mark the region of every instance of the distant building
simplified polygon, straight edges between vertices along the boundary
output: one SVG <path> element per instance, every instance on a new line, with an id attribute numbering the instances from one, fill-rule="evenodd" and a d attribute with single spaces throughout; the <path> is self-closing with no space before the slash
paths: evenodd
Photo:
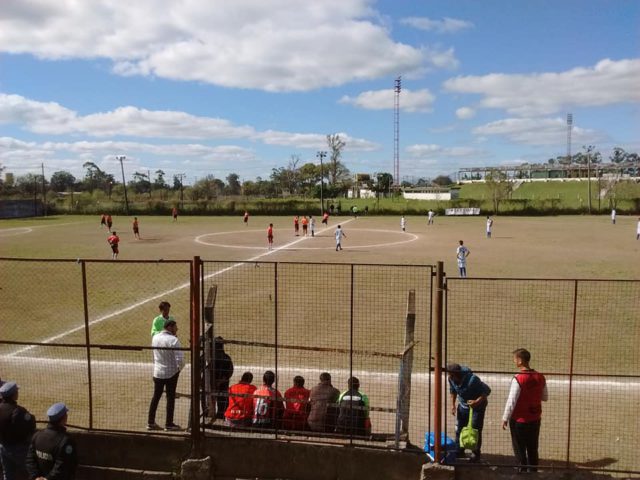
<path id="1" fill-rule="evenodd" d="M 403 193 L 404 199 L 427 200 L 432 200 L 445 201 L 454 200 L 459 198 L 459 190 L 441 187 L 415 187 L 411 188 L 404 188 Z"/>

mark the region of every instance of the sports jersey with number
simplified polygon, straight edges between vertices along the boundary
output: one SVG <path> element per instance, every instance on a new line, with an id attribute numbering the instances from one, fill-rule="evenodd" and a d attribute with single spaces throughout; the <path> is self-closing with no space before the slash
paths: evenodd
<path id="1" fill-rule="evenodd" d="M 466 257 L 468 254 L 469 250 L 464 246 L 459 246 L 457 249 L 456 255 L 457 257 L 458 267 L 465 267 L 466 265 Z"/>
<path id="2" fill-rule="evenodd" d="M 279 418 L 281 418 L 283 410 L 283 398 L 280 392 L 274 388 L 263 385 L 262 387 L 254 392 L 253 407 L 253 424 L 260 425 L 269 425 L 273 426 Z"/>

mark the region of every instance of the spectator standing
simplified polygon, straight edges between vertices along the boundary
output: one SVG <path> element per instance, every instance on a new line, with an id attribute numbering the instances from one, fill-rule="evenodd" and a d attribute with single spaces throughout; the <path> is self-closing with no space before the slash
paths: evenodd
<path id="1" fill-rule="evenodd" d="M 26 456 L 32 436 L 36 429 L 35 418 L 23 407 L 18 405 L 19 388 L 15 382 L 6 382 L 0 388 L 0 395 L 2 399 L 0 406 L 0 461 L 4 475 L 4 480 L 12 480 L 20 478 L 26 473 Z"/>
<path id="2" fill-rule="evenodd" d="M 254 384 L 252 386 L 253 376 L 252 372 L 244 372 L 239 383 L 234 385 L 229 388 L 229 404 L 225 414 L 225 422 L 228 426 L 237 427 L 251 427 L 253 411 L 253 395 L 257 388 Z"/>
<path id="3" fill-rule="evenodd" d="M 483 382 L 478 376 L 474 374 L 470 368 L 461 366 L 458 364 L 454 363 L 447 366 L 448 378 L 451 397 L 451 414 L 456 416 L 456 443 L 458 447 L 458 456 L 464 456 L 464 450 L 460 446 L 460 431 L 468 424 L 469 420 L 470 408 L 473 409 L 471 428 L 477 429 L 479 433 L 477 446 L 472 452 L 470 460 L 476 462 L 480 460 L 482 441 L 482 433 L 487 402 L 487 398 L 491 392 L 490 387 Z"/>
<path id="4" fill-rule="evenodd" d="M 466 265 L 466 260 L 470 253 L 469 249 L 464 246 L 463 240 L 460 240 L 456 251 L 456 255 L 459 272 L 461 278 L 467 278 Z"/>
<path id="5" fill-rule="evenodd" d="M 153 379 L 154 387 L 154 392 L 149 408 L 147 430 L 161 430 L 160 426 L 155 422 L 157 407 L 164 391 L 166 391 L 166 413 L 165 430 L 180 430 L 181 426 L 174 424 L 174 412 L 176 391 L 179 375 L 184 363 L 184 356 L 177 335 L 178 326 L 174 320 L 165 320 L 163 331 L 153 336 L 152 342 L 154 363 Z"/>
<path id="6" fill-rule="evenodd" d="M 47 410 L 48 422 L 46 429 L 38 431 L 33 437 L 28 451 L 26 465 L 29 478 L 37 480 L 42 479 L 71 480 L 75 478 L 75 473 L 78 463 L 76 445 L 72 437 L 67 433 L 66 428 L 68 417 L 68 409 L 64 403 L 56 403 Z"/>
<path id="7" fill-rule="evenodd" d="M 519 472 L 536 472 L 539 461 L 538 450 L 542 410 L 541 402 L 549 400 L 545 376 L 531 368 L 529 364 L 531 357 L 530 352 L 523 348 L 513 351 L 513 360 L 519 371 L 512 379 L 508 398 L 504 410 L 502 428 L 506 429 L 508 424 L 511 434 L 513 450 L 520 467 Z"/>
<path id="8" fill-rule="evenodd" d="M 175 321 L 175 318 L 170 314 L 171 304 L 167 301 L 161 301 L 158 307 L 160 314 L 154 318 L 152 324 L 151 335 L 152 337 L 157 334 L 164 330 L 166 321 L 171 320 Z"/>
<path id="9" fill-rule="evenodd" d="M 309 412 L 309 406 L 310 390 L 304 388 L 305 380 L 302 376 L 295 376 L 293 380 L 293 386 L 285 391 L 285 409 L 283 417 L 283 428 L 289 430 L 306 430 L 307 420 Z"/>
<path id="10" fill-rule="evenodd" d="M 273 386 L 276 377 L 273 371 L 267 370 L 263 376 L 263 385 L 254 392 L 253 407 L 253 415 L 252 426 L 259 428 L 275 428 L 279 426 L 284 410 L 283 398 L 280 392 Z"/>
<path id="11" fill-rule="evenodd" d="M 331 375 L 327 372 L 323 372 L 320 376 L 320 383 L 311 389 L 310 394 L 310 410 L 307 422 L 310 429 L 317 432 L 334 432 L 337 416 L 337 411 L 336 404 L 340 395 L 339 390 L 334 387 L 331 382 Z"/>
<path id="12" fill-rule="evenodd" d="M 119 252 L 119 243 L 120 239 L 117 235 L 116 231 L 113 231 L 112 234 L 108 237 L 107 241 L 110 246 L 111 246 L 112 252 L 112 260 L 117 260 Z"/>
<path id="13" fill-rule="evenodd" d="M 352 377 L 348 379 L 348 390 L 342 393 L 338 398 L 339 412 L 336 428 L 337 433 L 358 435 L 362 436 L 370 434 L 371 430 L 371 425 L 369 417 L 369 400 L 366 394 L 359 391 L 360 383 L 358 377 Z"/>
<path id="14" fill-rule="evenodd" d="M 214 378 L 216 390 L 215 391 L 217 395 L 216 400 L 217 405 L 215 418 L 219 419 L 223 419 L 229 403 L 228 394 L 230 379 L 233 375 L 234 367 L 231 357 L 224 351 L 224 338 L 219 336 L 214 339 Z"/>

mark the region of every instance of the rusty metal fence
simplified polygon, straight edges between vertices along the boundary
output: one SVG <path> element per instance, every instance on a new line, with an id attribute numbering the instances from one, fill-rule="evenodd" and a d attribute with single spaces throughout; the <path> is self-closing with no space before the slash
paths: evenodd
<path id="1" fill-rule="evenodd" d="M 70 409 L 69 423 L 77 428 L 125 431 L 146 431 L 149 402 L 153 393 L 153 352 L 151 346 L 151 324 L 161 300 L 169 300 L 180 329 L 179 335 L 186 364 L 179 378 L 175 420 L 185 428 L 189 423 L 192 387 L 191 378 L 191 351 L 194 345 L 190 340 L 192 273 L 192 261 L 132 262 L 126 261 L 1 259 L 0 264 L 0 375 L 3 380 L 15 380 L 20 386 L 20 402 L 32 412 L 38 421 L 46 423 L 46 409 L 54 402 L 65 401 Z M 164 420 L 164 402 L 158 412 L 159 420 Z"/>
<path id="2" fill-rule="evenodd" d="M 234 363 L 233 376 L 216 388 L 222 374 L 209 373 L 212 387 L 206 394 L 206 426 L 219 434 L 258 435 L 274 438 L 293 437 L 300 441 L 308 440 L 400 448 L 410 443 L 421 445 L 430 425 L 430 340 L 432 281 L 433 266 L 335 264 L 252 262 L 208 262 L 203 262 L 203 298 L 211 297 L 211 319 L 203 321 L 202 330 L 210 340 L 217 338 Z M 313 430 L 304 422 L 289 421 L 296 401 L 287 391 L 294 385 L 294 377 L 302 377 L 307 394 L 318 385 L 323 372 L 330 373 L 332 385 L 342 394 L 346 391 L 349 377 L 359 378 L 361 392 L 368 396 L 370 430 L 344 429 L 330 421 Z M 255 423 L 230 428 L 224 417 L 230 385 L 237 384 L 245 371 L 253 375 L 253 383 L 260 389 L 265 371 L 275 372 L 275 387 L 284 398 L 284 415 L 268 429 L 258 427 Z M 337 415 L 340 406 L 335 398 L 329 408 L 333 406 Z M 216 363 L 214 358 L 204 363 Z"/>
<path id="3" fill-rule="evenodd" d="M 21 386 L 20 401 L 42 422 L 49 404 L 63 400 L 71 407 L 70 424 L 80 428 L 146 432 L 148 407 L 153 391 L 152 373 L 151 325 L 160 301 L 169 301 L 187 362 L 178 383 L 175 422 L 189 429 L 194 445 L 206 434 L 278 438 L 389 448 L 423 447 L 426 433 L 438 430 L 453 438 L 455 429 L 444 367 L 449 361 L 468 366 L 492 388 L 483 429 L 482 461 L 475 465 L 458 458 L 456 465 L 515 467 L 509 432 L 501 430 L 502 414 L 514 368 L 511 351 L 523 346 L 532 352 L 532 365 L 548 378 L 549 401 L 543 405 L 540 453 L 542 468 L 580 468 L 640 474 L 636 451 L 640 448 L 635 410 L 640 402 L 640 281 L 443 278 L 443 269 L 430 266 L 201 261 L 198 257 L 183 261 L 129 261 L 0 259 L 0 378 L 15 381 Z M 236 384 L 244 372 L 251 372 L 258 388 L 267 369 L 275 372 L 275 386 L 285 398 L 296 376 L 303 377 L 306 390 L 317 386 L 320 374 L 327 371 L 341 394 L 352 376 L 360 379 L 360 391 L 368 396 L 369 431 L 337 431 L 333 423 L 320 431 L 281 422 L 259 431 L 250 425 L 230 427 L 223 419 L 230 386 Z M 232 376 L 221 381 L 216 372 L 216 344 L 222 346 L 234 364 Z M 165 419 L 163 402 L 158 411 L 158 423 Z"/>
<path id="4" fill-rule="evenodd" d="M 599 469 L 615 472 L 638 472 L 640 468 L 636 453 L 640 448 L 635 411 L 640 402 L 640 281 L 449 278 L 446 283 L 444 364 L 453 362 L 470 367 L 492 390 L 485 416 L 481 464 L 516 466 L 509 429 L 502 430 L 503 414 L 511 380 L 516 372 L 512 352 L 517 348 L 525 348 L 531 352 L 531 366 L 546 376 L 549 398 L 543 405 L 540 437 L 540 462 L 543 467 L 561 467 Z M 445 388 L 443 397 L 446 432 L 452 438 L 455 433 L 455 418 L 450 412 L 449 391 Z M 457 463 L 466 465 L 469 459 L 460 459 Z"/>

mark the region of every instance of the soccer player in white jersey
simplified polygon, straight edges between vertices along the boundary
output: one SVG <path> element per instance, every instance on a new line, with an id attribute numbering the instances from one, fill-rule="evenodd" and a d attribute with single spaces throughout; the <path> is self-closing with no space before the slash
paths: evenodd
<path id="1" fill-rule="evenodd" d="M 486 237 L 491 239 L 493 220 L 489 217 L 491 216 L 487 216 L 486 219 Z"/>
<path id="2" fill-rule="evenodd" d="M 614 207 L 611 212 L 611 220 L 613 225 L 617 224 L 616 223 L 616 211 Z"/>
<path id="3" fill-rule="evenodd" d="M 637 231 L 636 240 L 640 240 L 640 218 L 638 218 L 637 229 Z"/>
<path id="4" fill-rule="evenodd" d="M 469 248 L 465 247 L 463 242 L 464 241 L 460 240 L 456 251 L 456 255 L 460 276 L 462 278 L 467 278 L 466 265 L 466 260 L 470 253 Z"/>
<path id="5" fill-rule="evenodd" d="M 341 250 L 342 250 L 341 241 L 342 237 L 346 238 L 346 235 L 343 230 L 342 230 L 340 225 L 338 225 L 336 230 L 335 233 L 336 247 L 336 251 Z"/>
<path id="6" fill-rule="evenodd" d="M 430 209 L 428 212 L 428 225 L 432 225 L 434 223 L 434 219 L 435 213 L 434 211 Z"/>
<path id="7" fill-rule="evenodd" d="M 404 214 L 401 218 L 400 225 L 403 232 L 407 231 L 406 230 L 406 220 Z"/>

